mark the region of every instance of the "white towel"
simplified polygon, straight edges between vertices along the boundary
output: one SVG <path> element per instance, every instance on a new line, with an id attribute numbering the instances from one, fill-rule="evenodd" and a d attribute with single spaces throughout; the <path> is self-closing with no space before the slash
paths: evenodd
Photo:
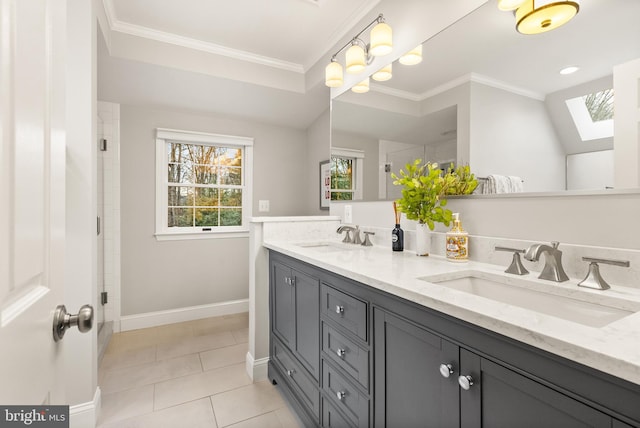
<path id="1" fill-rule="evenodd" d="M 494 174 L 487 176 L 487 181 L 484 186 L 483 190 L 483 194 L 491 194 L 514 193 L 523 192 L 523 182 L 521 178 L 516 176 L 508 176 Z"/>

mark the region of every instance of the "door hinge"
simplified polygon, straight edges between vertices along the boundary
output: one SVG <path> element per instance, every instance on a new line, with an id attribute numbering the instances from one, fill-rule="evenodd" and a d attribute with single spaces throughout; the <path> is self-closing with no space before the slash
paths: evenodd
<path id="1" fill-rule="evenodd" d="M 103 138 L 104 139 L 100 139 L 99 147 L 100 151 L 107 151 L 107 140 Z"/>
<path id="2" fill-rule="evenodd" d="M 104 305 L 108 303 L 108 294 L 105 290 L 105 292 L 101 292 L 101 304 Z"/>

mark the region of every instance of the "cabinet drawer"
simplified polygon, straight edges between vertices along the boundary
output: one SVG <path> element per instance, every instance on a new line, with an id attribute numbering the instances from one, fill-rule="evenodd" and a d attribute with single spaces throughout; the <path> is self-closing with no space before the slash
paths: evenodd
<path id="1" fill-rule="evenodd" d="M 340 333 L 326 323 L 323 323 L 323 336 L 322 349 L 327 354 L 324 358 L 329 358 L 337 365 L 349 374 L 359 383 L 368 390 L 369 384 L 369 351 L 362 348 L 346 336 Z"/>
<path id="2" fill-rule="evenodd" d="M 331 399 L 335 407 L 340 409 L 353 423 L 356 427 L 368 427 L 369 423 L 369 400 L 367 395 L 363 393 L 350 382 L 323 360 L 323 390 Z"/>
<path id="3" fill-rule="evenodd" d="M 321 295 L 322 303 L 322 313 L 327 317 L 355 334 L 359 337 L 366 341 L 368 340 L 367 333 L 367 303 L 350 296 L 322 283 L 322 290 Z"/>
<path id="4" fill-rule="evenodd" d="M 296 394 L 300 400 L 304 404 L 319 418 L 320 414 L 319 409 L 319 390 L 314 381 L 306 374 L 304 369 L 277 339 L 272 336 L 273 348 L 273 358 L 275 362 L 290 382 L 293 388 L 297 389 Z"/>
<path id="5" fill-rule="evenodd" d="M 325 428 L 342 428 L 355 427 L 355 425 L 347 418 L 334 408 L 330 400 L 323 398 L 322 402 L 323 404 L 323 411 L 322 426 Z"/>

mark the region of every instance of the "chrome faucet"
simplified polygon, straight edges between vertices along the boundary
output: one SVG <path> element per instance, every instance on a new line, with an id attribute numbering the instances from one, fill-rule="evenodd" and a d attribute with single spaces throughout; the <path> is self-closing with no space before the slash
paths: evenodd
<path id="1" fill-rule="evenodd" d="M 358 245 L 363 244 L 360 234 L 360 230 L 359 226 L 355 225 L 342 225 L 338 227 L 336 232 L 339 234 L 346 231 L 345 236 L 342 242 L 345 243 L 352 243 Z M 351 238 L 350 232 L 354 232 L 354 236 L 355 237 Z"/>
<path id="2" fill-rule="evenodd" d="M 562 251 L 558 250 L 559 242 L 553 241 L 550 246 L 545 244 L 535 244 L 529 247 L 523 256 L 527 260 L 537 262 L 542 254 L 545 253 L 545 264 L 541 273 L 538 278 L 558 282 L 563 282 L 569 280 L 569 278 L 563 268 L 561 259 L 562 257 Z"/>

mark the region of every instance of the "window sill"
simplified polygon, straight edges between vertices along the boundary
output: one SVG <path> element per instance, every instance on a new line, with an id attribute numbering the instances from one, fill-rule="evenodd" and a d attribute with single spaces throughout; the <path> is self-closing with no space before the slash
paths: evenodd
<path id="1" fill-rule="evenodd" d="M 222 231 L 200 232 L 167 232 L 155 233 L 155 237 L 157 241 L 193 240 L 208 239 L 219 239 L 242 238 L 249 238 L 249 230 L 243 231 L 224 232 Z"/>

